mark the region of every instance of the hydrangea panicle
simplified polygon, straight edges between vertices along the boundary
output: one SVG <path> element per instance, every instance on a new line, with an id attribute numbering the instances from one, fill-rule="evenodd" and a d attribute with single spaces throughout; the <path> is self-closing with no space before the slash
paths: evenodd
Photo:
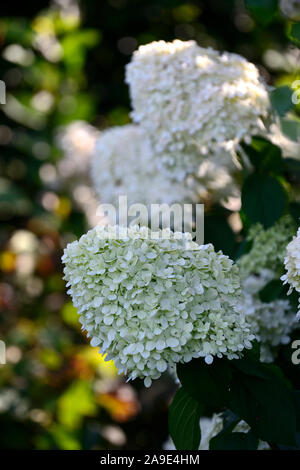
<path id="1" fill-rule="evenodd" d="M 103 132 L 97 140 L 91 163 L 91 174 L 94 187 L 101 202 L 117 205 L 119 196 L 127 195 L 129 204 L 141 203 L 146 205 L 155 204 L 168 204 L 200 201 L 208 198 L 215 201 L 238 195 L 239 191 L 232 177 L 231 172 L 238 171 L 230 155 L 220 160 L 220 156 L 204 160 L 199 165 L 194 175 L 190 175 L 179 183 L 172 172 L 164 171 L 160 169 L 148 136 L 140 126 L 129 124 L 124 126 L 117 126 Z"/>
<path id="2" fill-rule="evenodd" d="M 260 344 L 261 361 L 266 362 L 273 362 L 276 351 L 276 347 L 282 344 L 288 344 L 290 340 L 290 334 L 297 327 L 297 323 L 294 312 L 288 300 L 282 299 L 276 299 L 270 302 L 262 302 L 259 296 L 259 293 L 267 283 L 275 278 L 275 273 L 270 270 L 263 269 L 259 274 L 252 274 L 242 281 L 242 288 L 244 299 L 243 304 L 245 313 L 248 321 Z"/>
<path id="3" fill-rule="evenodd" d="M 146 386 L 150 386 L 153 379 L 157 379 L 168 367 L 180 362 L 187 362 L 194 358 L 202 357 L 210 364 L 215 357 L 239 358 L 244 348 L 251 348 L 254 337 L 245 318 L 240 300 L 241 296 L 238 268 L 223 252 L 215 252 L 212 245 L 199 245 L 192 241 L 191 234 L 162 230 L 159 238 L 152 238 L 152 232 L 146 227 L 96 227 L 66 247 L 62 260 L 65 264 L 65 278 L 74 304 L 78 311 L 82 327 L 91 339 L 91 346 L 100 346 L 100 352 L 115 361 L 116 367 L 130 379 L 143 378 Z"/>
<path id="4" fill-rule="evenodd" d="M 287 244 L 292 238 L 296 230 L 296 225 L 291 215 L 285 215 L 271 227 L 265 230 L 261 224 L 252 225 L 247 236 L 247 242 L 253 243 L 252 244 L 250 251 L 244 255 L 240 257 L 237 263 L 240 269 L 241 277 L 245 278 L 252 274 L 260 274 L 261 270 L 266 269 L 270 269 L 275 273 L 280 275 L 282 273 L 285 253 L 285 248 Z"/>
<path id="5" fill-rule="evenodd" d="M 284 264 L 285 266 L 286 272 L 281 278 L 285 285 L 287 282 L 290 286 L 289 293 L 290 294 L 294 288 L 300 294 L 300 228 L 298 228 L 297 235 L 293 237 L 292 241 L 287 245 L 286 250 L 286 256 L 284 260 Z M 297 318 L 300 319 L 300 304 L 297 315 Z"/>
<path id="6" fill-rule="evenodd" d="M 101 202 L 117 205 L 119 196 L 126 195 L 130 204 L 141 203 L 146 205 L 164 203 L 168 204 L 185 202 L 196 200 L 195 186 L 190 185 L 186 182 L 179 183 L 166 174 L 162 174 L 157 168 L 149 139 L 143 130 L 138 126 L 129 124 L 124 126 L 118 126 L 104 131 L 97 141 L 92 160 L 91 174 L 95 189 Z"/>
<path id="7" fill-rule="evenodd" d="M 264 120 L 269 114 L 269 101 L 267 89 L 260 79 L 258 70 L 255 66 L 239 55 L 225 52 L 221 53 L 210 48 L 206 49 L 198 46 L 195 41 L 185 41 L 175 40 L 171 42 L 158 41 L 140 47 L 134 54 L 131 62 L 127 65 L 126 80 L 130 88 L 131 99 L 133 107 L 132 119 L 143 127 L 151 138 L 156 156 L 158 157 L 162 167 L 173 169 L 176 177 L 183 179 L 185 175 L 196 171 L 202 159 L 217 154 L 221 159 L 227 154 L 229 159 L 239 141 L 249 139 L 251 135 L 265 132 Z"/>
<path id="8" fill-rule="evenodd" d="M 84 121 L 75 121 L 70 124 L 61 128 L 58 132 L 56 137 L 57 145 L 63 152 L 63 158 L 58 163 L 58 167 L 59 173 L 62 178 L 80 177 L 85 179 L 88 174 L 87 170 L 89 165 L 90 159 L 94 149 L 95 143 L 100 134 L 98 130 Z"/>

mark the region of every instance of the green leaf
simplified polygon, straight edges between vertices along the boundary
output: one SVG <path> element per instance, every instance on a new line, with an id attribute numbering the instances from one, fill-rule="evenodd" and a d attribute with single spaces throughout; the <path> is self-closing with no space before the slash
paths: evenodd
<path id="1" fill-rule="evenodd" d="M 265 139 L 260 137 L 253 137 L 251 143 L 251 145 L 243 144 L 243 147 L 251 162 L 256 169 L 261 172 L 266 172 L 281 173 L 283 170 L 283 160 L 281 152 L 281 149 L 272 143 Z"/>
<path id="2" fill-rule="evenodd" d="M 223 417 L 223 428 L 221 432 L 223 433 L 228 432 L 232 432 L 236 426 L 241 420 L 237 415 L 230 410 L 228 409 L 226 409 L 223 414 L 222 419 Z"/>
<path id="3" fill-rule="evenodd" d="M 284 116 L 287 112 L 294 108 L 294 105 L 292 101 L 292 96 L 293 92 L 289 86 L 281 86 L 272 91 L 270 94 L 271 103 L 273 107 L 277 112 L 280 116 Z"/>
<path id="4" fill-rule="evenodd" d="M 182 386 L 177 392 L 170 407 L 169 414 L 169 431 L 177 450 L 197 450 L 200 444 L 201 438 L 200 421 L 200 417 L 203 411 L 203 407 L 185 391 L 185 390 Z"/>
<path id="5" fill-rule="evenodd" d="M 85 55 L 88 49 L 93 47 L 99 42 L 101 38 L 100 31 L 93 29 L 86 29 L 84 30 L 75 31 L 67 35 L 61 40 L 61 44 L 63 51 L 63 60 L 67 66 L 73 70 L 78 70 L 82 68 L 84 63 Z"/>
<path id="6" fill-rule="evenodd" d="M 248 241 L 245 237 L 237 246 L 236 250 L 232 259 L 236 261 L 237 260 L 242 256 L 250 251 L 251 248 L 253 244 L 253 241 Z"/>
<path id="7" fill-rule="evenodd" d="M 213 406 L 224 406 L 227 400 L 229 391 L 229 385 L 231 377 L 231 363 L 226 359 L 214 359 L 213 363 L 209 365 L 205 363 L 204 358 L 196 359 L 184 364 L 178 364 L 177 369 L 177 373 L 180 381 L 183 386 L 192 397 L 202 403 Z"/>
<path id="8" fill-rule="evenodd" d="M 58 421 L 67 428 L 72 430 L 80 427 L 83 419 L 86 416 L 94 416 L 97 412 L 97 407 L 94 395 L 90 385 L 87 381 L 79 380 L 72 383 L 68 389 L 61 395 L 57 403 L 58 411 Z"/>
<path id="9" fill-rule="evenodd" d="M 241 419 L 230 410 L 226 410 L 223 414 L 223 428 L 214 438 L 210 440 L 209 446 L 211 450 L 255 450 L 258 445 L 258 439 L 251 432 L 245 433 L 234 432 L 235 428 L 241 420 Z M 243 437 L 238 435 L 243 434 Z"/>
<path id="10" fill-rule="evenodd" d="M 78 431 L 70 430 L 61 425 L 57 424 L 53 424 L 49 429 L 49 433 L 52 437 L 55 443 L 58 448 L 66 451 L 69 450 L 81 450 L 82 448 Z"/>
<path id="11" fill-rule="evenodd" d="M 260 361 L 260 343 L 256 340 L 255 339 L 252 343 L 252 348 L 250 349 L 244 349 L 243 354 L 243 359 L 247 359 L 258 362 Z"/>
<path id="12" fill-rule="evenodd" d="M 287 200 L 285 191 L 279 181 L 273 177 L 263 175 L 251 174 L 245 181 L 242 188 L 242 210 L 244 213 L 252 223 L 261 223 L 266 228 L 270 227 L 283 215 Z"/>
<path id="13" fill-rule="evenodd" d="M 228 223 L 226 219 L 224 214 L 217 215 L 213 214 L 205 217 L 204 232 L 205 243 L 212 243 L 214 246 L 216 251 L 221 250 L 227 255 L 232 258 L 235 251 L 236 245 L 235 235 L 232 229 Z"/>
<path id="14" fill-rule="evenodd" d="M 299 181 L 300 179 L 300 161 L 297 160 L 293 158 L 285 158 L 284 161 L 285 168 L 285 172 L 295 181 Z"/>
<path id="15" fill-rule="evenodd" d="M 277 9 L 277 4 L 278 6 L 277 0 L 246 0 L 246 6 L 252 14 L 257 21 L 263 25 L 266 25 L 272 21 L 276 13 Z"/>
<path id="16" fill-rule="evenodd" d="M 281 129 L 284 135 L 294 142 L 299 142 L 300 136 L 300 121 L 295 119 L 291 120 L 292 119 L 284 119 L 284 118 L 280 120 L 281 125 Z"/>
<path id="17" fill-rule="evenodd" d="M 231 392 L 229 405 L 230 409 L 248 423 L 256 437 L 269 442 L 285 445 L 295 445 L 296 434 L 296 428 L 295 407 L 291 390 L 277 367 L 265 364 L 260 364 L 261 371 L 265 374 L 265 378 L 257 375 L 248 375 L 249 370 L 244 373 L 240 371 L 234 373 L 230 388 Z"/>
<path id="18" fill-rule="evenodd" d="M 296 411 L 296 426 L 298 431 L 300 431 L 300 390 L 296 390 L 298 391 L 294 391 L 294 395 Z"/>
<path id="19" fill-rule="evenodd" d="M 300 44 L 300 23 L 298 22 L 294 22 L 296 23 L 291 23 L 288 29 L 287 35 L 289 39 L 298 44 Z"/>
<path id="20" fill-rule="evenodd" d="M 271 302 L 280 297 L 280 296 L 284 290 L 284 287 L 282 281 L 278 280 L 272 280 L 261 289 L 259 293 L 259 297 L 261 301 L 266 303 Z"/>
<path id="21" fill-rule="evenodd" d="M 242 358 L 237 360 L 233 360 L 233 363 L 238 370 L 242 372 L 246 375 L 251 376 L 258 377 L 262 379 L 266 380 L 269 378 L 268 373 L 264 370 L 263 365 L 259 362 L 259 358 L 257 359 L 253 357 L 249 357 L 245 356 Z"/>
<path id="22" fill-rule="evenodd" d="M 299 225 L 300 217 L 300 204 L 295 202 L 291 203 L 290 204 L 290 212 L 296 223 L 297 224 L 296 227 Z M 295 229 L 295 233 L 296 235 L 296 231 Z"/>
<path id="23" fill-rule="evenodd" d="M 210 441 L 210 450 L 256 450 L 258 445 L 258 438 L 254 436 L 251 432 L 246 433 L 240 432 L 234 432 L 229 434 L 222 434 L 220 433 L 216 436 Z"/>

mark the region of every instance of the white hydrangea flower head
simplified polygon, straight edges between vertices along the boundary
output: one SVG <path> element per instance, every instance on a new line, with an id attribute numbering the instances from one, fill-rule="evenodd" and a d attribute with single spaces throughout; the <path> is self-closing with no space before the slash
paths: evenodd
<path id="1" fill-rule="evenodd" d="M 251 274 L 260 273 L 262 269 L 270 269 L 278 274 L 282 274 L 285 254 L 285 249 L 287 244 L 292 238 L 296 230 L 296 225 L 291 215 L 285 215 L 271 227 L 265 230 L 262 225 L 258 224 L 251 226 L 247 237 L 247 241 L 252 243 L 250 251 L 238 259 L 237 263 L 240 269 L 241 278 L 246 278 Z"/>
<path id="2" fill-rule="evenodd" d="M 66 126 L 62 126 L 58 131 L 56 137 L 56 143 L 58 147 L 63 153 L 62 157 L 57 163 L 57 179 L 56 183 L 63 187 L 68 186 L 73 195 L 74 201 L 85 215 L 89 226 L 91 227 L 101 222 L 101 217 L 98 216 L 97 211 L 99 203 L 95 193 L 91 185 L 89 170 L 90 162 L 96 141 L 100 133 L 96 128 L 84 121 L 78 120 Z"/>
<path id="3" fill-rule="evenodd" d="M 202 201 L 208 199 L 215 202 L 226 199 L 231 196 L 237 196 L 240 192 L 231 174 L 236 168 L 231 158 L 220 159 L 216 157 L 204 160 L 200 164 L 195 174 L 188 177 L 180 183 L 167 171 L 163 172 L 158 168 L 149 139 L 141 127 L 134 125 L 117 126 L 103 132 L 96 142 L 91 164 L 91 174 L 95 190 L 101 203 L 110 203 L 117 207 L 119 196 L 127 196 L 129 204 L 141 203 L 146 205 L 155 204 L 167 204 Z"/>
<path id="4" fill-rule="evenodd" d="M 213 438 L 222 431 L 223 427 L 223 419 L 222 414 L 218 414 L 214 413 L 212 417 L 203 417 L 200 419 L 201 439 L 199 450 L 209 450 L 209 444 L 212 438 Z M 240 432 L 247 433 L 250 429 L 249 425 L 245 421 L 241 420 L 235 427 L 232 432 Z M 175 450 L 175 446 L 170 436 L 168 440 L 163 446 L 164 450 Z M 265 442 L 260 440 L 258 446 L 258 450 L 266 450 L 270 449 L 269 445 Z"/>
<path id="5" fill-rule="evenodd" d="M 63 158 L 58 163 L 58 167 L 59 175 L 64 178 L 77 177 L 75 176 L 83 177 L 87 177 L 90 159 L 93 152 L 96 141 L 100 134 L 100 133 L 96 128 L 84 121 L 79 120 L 61 128 L 58 132 L 56 138 L 57 145 L 63 152 Z"/>
<path id="6" fill-rule="evenodd" d="M 287 246 L 286 249 L 286 256 L 284 260 L 285 267 L 287 272 L 281 278 L 285 283 L 289 283 L 291 288 L 290 290 L 294 289 L 298 292 L 300 292 L 300 229 L 298 229 L 297 234 Z"/>
<path id="7" fill-rule="evenodd" d="M 112 128 L 103 132 L 97 141 L 92 160 L 92 169 L 91 173 L 94 186 L 101 203 L 109 203 L 118 207 L 118 196 L 127 196 L 128 204 L 138 203 L 147 205 L 164 203 L 170 205 L 174 203 L 192 202 L 197 200 L 197 194 L 195 186 L 191 180 L 181 184 L 160 172 L 156 165 L 149 139 L 145 133 L 138 125 L 126 125 Z"/>
<path id="8" fill-rule="evenodd" d="M 91 227 L 101 222 L 101 218 L 97 215 L 97 210 L 99 203 L 90 181 L 89 169 L 90 161 L 96 140 L 100 134 L 96 128 L 84 121 L 74 121 L 70 124 L 59 128 L 56 135 L 56 144 L 63 154 L 61 159 L 56 163 L 57 175 L 57 179 L 55 179 L 55 184 L 65 188 L 67 185 L 74 198 L 74 202 L 85 215 L 89 226 Z"/>
<path id="9" fill-rule="evenodd" d="M 158 238 L 146 227 L 97 227 L 66 247 L 62 260 L 65 264 L 65 277 L 74 305 L 78 310 L 82 327 L 91 339 L 91 346 L 100 346 L 100 352 L 107 355 L 107 359 L 113 359 L 119 372 L 127 375 L 128 379 L 143 378 L 146 386 L 150 386 L 153 379 L 158 379 L 168 366 L 180 362 L 187 362 L 194 358 L 203 357 L 207 363 L 211 363 L 214 357 L 240 358 L 244 348 L 251 348 L 251 341 L 255 338 L 250 329 L 241 305 L 241 295 L 238 268 L 229 258 L 220 252 L 216 253 L 212 245 L 199 245 L 193 242 L 189 233 L 172 232 L 166 229 L 160 232 Z"/>
<path id="10" fill-rule="evenodd" d="M 221 53 L 210 48 L 206 49 L 198 46 L 195 41 L 185 41 L 175 40 L 171 42 L 158 41 L 142 46 L 134 53 L 132 61 L 126 67 L 126 81 L 129 86 L 133 108 L 132 117 L 135 122 L 140 124 L 151 137 L 155 153 L 162 165 L 174 169 L 177 178 L 184 178 L 185 174 L 196 171 L 201 159 L 214 154 L 222 158 L 226 155 L 230 155 L 239 141 L 265 131 L 263 120 L 269 114 L 269 101 L 267 89 L 260 80 L 257 68 L 241 56 L 227 52 Z"/>
<path id="11" fill-rule="evenodd" d="M 274 272 L 269 270 L 262 270 L 259 275 L 251 275 L 242 281 L 242 288 L 244 297 L 243 302 L 244 310 L 248 320 L 257 339 L 260 343 L 261 349 L 261 356 L 260 358 L 262 362 L 273 362 L 276 351 L 276 347 L 282 344 L 288 344 L 290 341 L 290 334 L 297 326 L 296 318 L 288 300 L 281 299 L 277 299 L 270 302 L 262 302 L 259 297 L 259 293 L 267 283 L 274 279 Z"/>
<path id="12" fill-rule="evenodd" d="M 287 245 L 286 250 L 286 255 L 284 261 L 286 272 L 281 278 L 285 285 L 287 282 L 290 286 L 289 292 L 290 294 L 294 288 L 300 294 L 300 228 L 298 228 L 297 235 L 293 237 L 292 241 Z M 300 317 L 300 304 L 297 315 L 298 320 Z"/>

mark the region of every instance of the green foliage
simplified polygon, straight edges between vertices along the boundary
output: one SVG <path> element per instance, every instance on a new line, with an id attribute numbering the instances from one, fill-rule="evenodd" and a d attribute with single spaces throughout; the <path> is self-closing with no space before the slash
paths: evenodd
<path id="1" fill-rule="evenodd" d="M 231 411 L 227 409 L 227 411 L 223 413 L 223 429 L 214 437 L 210 441 L 209 446 L 210 450 L 256 450 L 258 443 L 258 438 L 255 437 L 251 431 L 244 433 L 236 431 L 236 428 L 240 421 L 240 418 Z"/>
<path id="2" fill-rule="evenodd" d="M 297 160 L 293 158 L 286 158 L 284 161 L 285 172 L 291 177 L 298 179 L 300 178 L 300 161 Z"/>
<path id="3" fill-rule="evenodd" d="M 278 298 L 286 289 L 285 288 L 280 280 L 274 279 L 264 286 L 264 287 L 259 293 L 260 300 L 263 302 L 271 302 Z"/>
<path id="4" fill-rule="evenodd" d="M 281 122 L 281 129 L 284 135 L 294 142 L 298 142 L 300 138 L 300 121 L 297 119 L 290 119 L 282 118 L 280 122 Z"/>
<path id="5" fill-rule="evenodd" d="M 238 432 L 234 432 L 230 433 L 221 433 L 213 438 L 210 442 L 210 450 L 256 450 L 258 445 L 258 438 L 254 436 L 251 432 L 246 433 Z"/>
<path id="6" fill-rule="evenodd" d="M 267 140 L 261 137 L 254 137 L 251 142 L 251 145 L 243 144 L 243 147 L 253 166 L 257 172 L 266 174 L 269 172 L 277 174 L 282 172 L 283 168 L 284 162 L 280 148 L 273 144 Z"/>
<path id="7" fill-rule="evenodd" d="M 291 214 L 293 217 L 297 225 L 299 223 L 300 217 L 300 204 L 295 202 L 290 204 L 290 210 Z M 299 171 L 299 166 L 297 170 Z"/>
<path id="8" fill-rule="evenodd" d="M 281 178 L 286 166 L 286 159 L 282 158 L 281 149 L 262 137 L 256 137 L 252 139 L 251 145 L 244 144 L 243 147 L 254 169 L 253 173 L 247 176 L 244 180 L 242 187 L 242 206 L 241 210 L 245 217 L 251 224 L 260 223 L 267 229 L 273 225 L 284 213 L 287 206 L 287 196 L 286 191 L 281 182 Z"/>
<path id="9" fill-rule="evenodd" d="M 94 47 L 99 43 L 100 37 L 100 32 L 93 30 L 86 30 L 82 31 L 76 31 L 64 37 L 61 43 L 63 51 L 63 58 L 66 65 L 69 69 L 71 73 L 81 69 L 84 66 L 85 58 L 88 48 Z"/>
<path id="10" fill-rule="evenodd" d="M 214 360 L 213 366 L 206 364 L 202 358 L 200 359 L 196 359 L 186 364 L 179 364 L 177 367 L 177 373 L 180 381 L 185 391 L 192 397 L 201 403 L 215 407 L 221 406 L 228 401 L 229 386 L 232 372 L 228 361 L 224 360 Z"/>
<path id="11" fill-rule="evenodd" d="M 271 443 L 294 445 L 295 441 L 296 424 L 295 419 L 295 410 L 292 399 L 292 392 L 275 367 L 258 363 L 257 364 L 251 363 L 251 375 L 247 366 L 242 373 L 234 374 L 231 386 L 231 391 L 229 403 L 229 408 L 249 424 L 253 433 L 259 438 Z"/>
<path id="12" fill-rule="evenodd" d="M 78 381 L 73 383 L 61 396 L 58 401 L 58 420 L 64 427 L 72 430 L 77 428 L 80 426 L 84 416 L 92 416 L 96 414 L 97 410 L 95 399 L 89 384 L 84 381 Z"/>
<path id="13" fill-rule="evenodd" d="M 293 109 L 294 105 L 292 101 L 292 96 L 293 92 L 289 86 L 281 86 L 272 91 L 271 94 L 270 99 L 271 97 L 271 103 L 273 107 L 277 112 L 280 116 L 284 116 L 287 112 Z"/>
<path id="14" fill-rule="evenodd" d="M 260 222 L 266 229 L 272 226 L 283 214 L 286 207 L 287 201 L 285 190 L 279 181 L 272 176 L 257 174 L 252 174 L 245 179 L 242 189 L 242 210 L 252 224 Z"/>
<path id="15" fill-rule="evenodd" d="M 246 0 L 246 6 L 253 15 L 256 20 L 261 24 L 265 26 L 272 21 L 276 13 L 278 6 L 277 0 Z"/>
<path id="16" fill-rule="evenodd" d="M 296 411 L 296 426 L 298 433 L 300 430 L 300 390 L 296 390 L 298 391 L 295 391 L 294 396 Z"/>
<path id="17" fill-rule="evenodd" d="M 233 259 L 236 248 L 236 238 L 234 233 L 223 213 L 217 214 L 211 214 L 206 216 L 205 221 L 204 232 L 204 236 L 205 242 L 208 241 L 213 244 L 216 250 L 221 250 L 227 255 Z"/>
<path id="18" fill-rule="evenodd" d="M 279 368 L 274 365 L 264 364 L 259 361 L 257 346 L 253 350 L 247 353 L 242 359 L 230 361 L 226 359 L 215 360 L 212 365 L 206 365 L 202 359 L 194 360 L 187 364 L 178 365 L 178 375 L 182 385 L 180 400 L 180 407 L 191 398 L 195 410 L 196 402 L 213 407 L 226 407 L 233 411 L 238 418 L 244 420 L 250 427 L 252 431 L 247 434 L 243 434 L 232 432 L 237 422 L 232 423 L 225 431 L 212 441 L 211 448 L 226 449 L 251 449 L 256 448 L 258 439 L 277 445 L 296 445 L 296 409 L 291 388 Z M 180 438 L 179 428 L 172 427 L 172 436 L 174 441 Z M 178 399 L 175 404 L 178 406 Z"/>
<path id="19" fill-rule="evenodd" d="M 287 34 L 290 40 L 291 40 L 299 45 L 300 43 L 300 23 L 298 22 L 294 22 L 296 23 L 291 23 L 288 28 Z"/>
<path id="20" fill-rule="evenodd" d="M 201 436 L 201 432 L 199 423 L 200 417 L 203 411 L 202 405 L 189 395 L 187 393 L 184 388 L 180 388 L 177 392 L 170 407 L 169 414 L 169 431 L 177 450 L 197 450 L 200 444 Z"/>
<path id="21" fill-rule="evenodd" d="M 68 450 L 80 450 L 82 449 L 78 433 L 70 431 L 63 426 L 57 424 L 50 428 L 50 435 L 53 440 L 55 444 L 59 449 Z M 46 443 L 41 442 L 42 447 L 48 447 Z"/>

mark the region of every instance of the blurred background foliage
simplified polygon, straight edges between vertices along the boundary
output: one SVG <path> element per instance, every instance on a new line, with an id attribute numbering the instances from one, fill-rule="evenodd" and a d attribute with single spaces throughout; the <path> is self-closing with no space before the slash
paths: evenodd
<path id="1" fill-rule="evenodd" d="M 72 156 L 92 146 L 96 129 L 130 122 L 128 89 L 124 83 L 124 68 L 134 50 L 141 44 L 155 40 L 194 39 L 202 46 L 237 52 L 256 64 L 269 85 L 290 85 L 298 77 L 299 49 L 287 39 L 288 23 L 278 11 L 271 17 L 267 28 L 246 10 L 243 0 L 180 1 L 176 0 L 120 0 L 94 1 L 56 0 L 4 5 L 0 22 L 0 78 L 6 83 L 6 104 L 0 106 L 0 150 L 1 154 L 0 201 L 1 222 L 0 255 L 0 339 L 6 340 L 7 365 L 0 365 L 0 448 L 45 449 L 160 449 L 168 436 L 167 421 L 168 405 L 175 388 L 172 377 L 164 377 L 146 391 L 141 383 L 126 384 L 111 362 L 105 362 L 88 343 L 77 320 L 77 314 L 65 292 L 60 256 L 65 245 L 86 231 L 93 222 L 94 197 L 89 185 L 87 172 L 76 169 Z M 206 241 L 214 241 L 228 251 L 233 250 L 231 234 L 216 241 L 223 220 L 216 209 L 207 225 Z M 74 123 L 69 134 L 64 133 L 62 126 Z M 223 234 L 230 229 L 225 225 Z"/>

